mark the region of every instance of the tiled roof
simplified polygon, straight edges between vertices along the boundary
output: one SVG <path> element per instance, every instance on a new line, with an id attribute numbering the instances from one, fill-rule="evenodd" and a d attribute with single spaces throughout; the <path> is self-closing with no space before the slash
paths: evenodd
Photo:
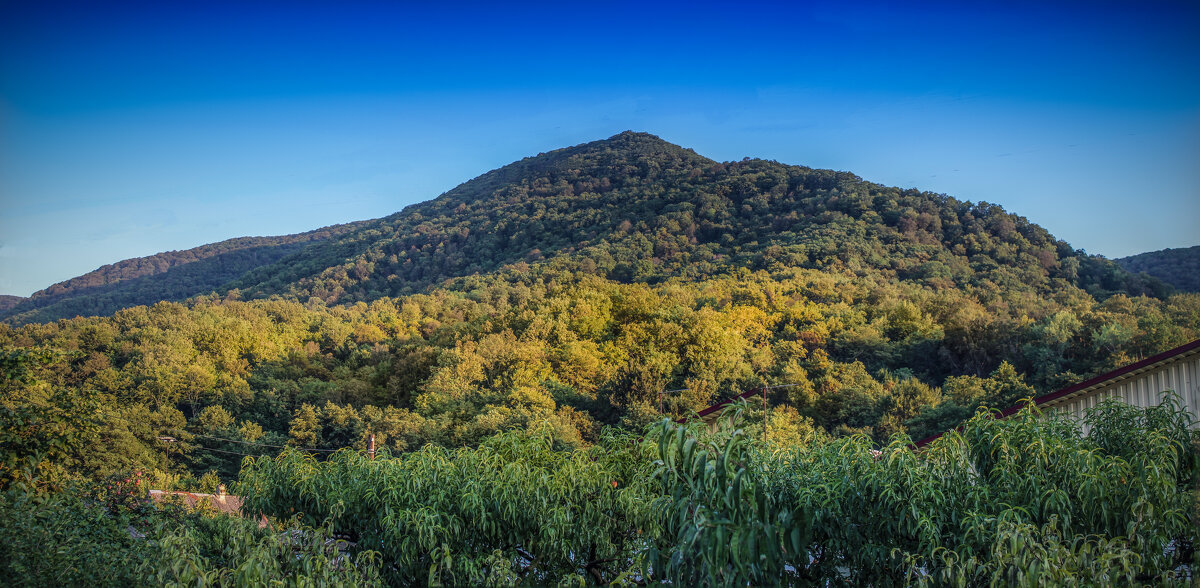
<path id="1" fill-rule="evenodd" d="M 241 516 L 242 497 L 225 494 L 212 494 L 155 490 L 150 490 L 150 498 L 156 502 L 165 502 L 174 498 L 179 498 L 188 508 L 195 508 L 206 502 L 220 512 Z"/>

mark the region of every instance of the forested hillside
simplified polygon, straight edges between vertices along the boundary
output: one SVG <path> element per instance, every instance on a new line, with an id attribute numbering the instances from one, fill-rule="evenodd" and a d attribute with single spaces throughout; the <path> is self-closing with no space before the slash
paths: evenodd
<path id="1" fill-rule="evenodd" d="M 303 249 L 306 245 L 345 233 L 361 222 L 327 227 L 299 234 L 276 237 L 241 237 L 182 251 L 170 251 L 146 257 L 124 260 L 57 284 L 35 293 L 28 298 L 8 297 L 0 301 L 0 317 L 12 324 L 49 321 L 77 316 L 108 315 L 122 308 L 152 304 L 161 301 L 181 301 L 194 296 L 225 290 L 225 285 L 254 268 L 279 261 Z"/>
<path id="2" fill-rule="evenodd" d="M 1069 283 L 1103 299 L 1113 293 L 1166 295 L 1170 288 L 1154 278 L 1130 274 L 1111 261 L 1077 252 L 1027 220 L 988 203 L 972 204 L 941 195 L 875 185 L 850 174 L 755 160 L 721 164 L 647 134 L 626 132 L 611 138 L 528 158 L 478 177 L 429 202 L 414 205 L 389 217 L 284 237 L 235 239 L 195 249 L 120 262 L 39 292 L 11 311 L 9 322 L 40 322 L 83 314 L 109 314 L 119 308 L 239 288 L 243 297 L 289 296 L 303 301 L 315 296 L 330 304 L 363 301 L 418 292 L 445 279 L 493 271 L 505 264 L 569 257 L 574 268 L 624 283 L 700 279 L 750 269 L 808 268 L 969 290 L 1024 291 L 1040 297 Z"/>
<path id="3" fill-rule="evenodd" d="M 807 476 L 880 480 L 881 488 L 909 488 L 911 467 L 943 472 L 966 457 L 910 464 L 906 442 L 958 425 L 984 407 L 1001 408 L 1200 337 L 1200 293 L 1175 293 L 1160 281 L 1074 249 L 1024 218 L 992 205 L 868 183 L 851 174 L 758 160 L 718 163 L 644 133 L 625 134 L 521 160 L 391 216 L 284 238 L 246 239 L 116 264 L 34 295 L 0 329 L 0 489 L 0 529 L 24 528 L 26 518 L 111 521 L 113 537 L 129 538 L 130 517 L 112 487 L 207 488 L 242 477 L 254 505 L 274 514 L 326 515 L 371 539 L 407 524 L 421 532 L 420 544 L 389 536 L 386 572 L 398 583 L 492 579 L 635 578 L 631 561 L 654 562 L 656 578 L 687 585 L 736 568 L 665 561 L 648 548 L 688 550 L 697 528 L 672 515 L 660 519 L 640 504 L 692 512 L 698 503 L 726 496 L 742 538 L 795 528 L 816 538 L 810 552 L 764 547 L 770 562 L 737 568 L 737 583 L 758 583 L 786 561 L 803 578 L 832 578 L 843 571 L 897 582 L 920 568 L 954 576 L 1003 578 L 1009 565 L 958 558 L 933 548 L 967 533 L 963 520 L 935 521 L 938 512 L 974 513 L 964 554 L 988 554 L 1005 536 L 1036 543 L 1087 569 L 1092 548 L 1119 547 L 1123 577 L 1166 577 L 1183 555 L 1163 557 L 1163 545 L 1187 527 L 1175 513 L 1130 548 L 1113 534 L 1129 521 L 1112 514 L 1077 520 L 1065 496 L 1102 490 L 1140 508 L 1186 508 L 1188 481 L 1145 461 L 1166 450 L 1107 439 L 1085 442 L 1065 425 L 1046 430 L 1055 454 L 1084 478 L 1054 478 L 1055 494 L 1021 495 L 1012 469 L 988 461 L 1022 452 L 1040 426 L 1031 419 L 1011 431 L 977 418 L 969 450 L 978 472 L 995 475 L 973 495 L 952 497 L 937 486 L 919 516 L 863 519 L 877 537 L 906 537 L 904 561 L 873 539 L 844 536 L 842 519 L 863 514 L 863 494 L 834 484 L 811 496 Z M 547 491 L 613 500 L 611 534 L 566 540 L 565 505 L 538 519 L 547 498 L 500 481 L 470 496 L 503 491 L 496 515 L 461 514 L 429 492 L 381 494 L 381 486 L 441 480 L 438 467 L 464 480 L 541 478 Z M 259 552 L 263 535 L 225 527 L 234 551 L 161 531 L 172 556 L 146 555 L 154 570 L 103 563 L 130 573 L 187 581 L 245 555 L 257 553 L 277 566 L 298 566 L 296 555 Z M 739 458 L 730 440 L 683 440 L 693 433 L 653 423 L 686 415 L 739 392 L 769 386 L 766 400 L 743 406 L 764 445 Z M 1099 486 L 1099 448 L 1153 469 L 1155 489 Z M 692 452 L 698 442 L 726 448 L 712 494 L 683 479 L 711 469 L 654 469 L 653 444 L 663 460 L 714 458 Z M 741 501 L 788 495 L 824 519 L 776 521 L 766 501 L 750 516 Z M 368 469 L 348 453 L 321 463 L 278 452 L 288 446 L 322 459 L 338 449 L 364 450 L 372 434 L 379 448 L 399 457 Z M 1146 430 L 1183 430 L 1180 443 L 1154 436 L 1193 472 L 1185 424 L 1144 423 L 1133 413 L 1121 418 Z M 83 485 L 102 498 L 78 503 L 24 495 Z M 427 517 L 467 517 L 481 526 L 466 535 Z M 1026 521 L 1016 507 L 983 516 L 982 505 L 1002 503 L 1040 512 Z M 705 539 L 720 563 L 733 556 L 727 541 Z M 299 478 L 344 484 L 312 496 Z M 380 572 L 369 561 L 358 568 L 321 568 L 333 575 Z M 887 462 L 871 461 L 868 450 L 891 442 Z M 1069 526 L 1074 547 L 1061 547 L 1056 525 Z M 495 550 L 471 560 L 472 540 Z M 940 446 L 960 457 L 965 450 L 952 439 Z M 1093 431 L 1127 431 L 1132 425 L 1110 423 Z M 506 527 L 514 511 L 532 515 Z"/>
<path id="4" fill-rule="evenodd" d="M 26 300 L 26 297 L 7 295 L 0 295 L 0 314 L 12 308 Z"/>
<path id="5" fill-rule="evenodd" d="M 1167 249 L 1144 253 L 1114 260 L 1129 272 L 1144 273 L 1159 279 L 1183 292 L 1200 292 L 1200 245 L 1187 248 Z"/>
<path id="6" fill-rule="evenodd" d="M 183 435 L 173 467 L 197 476 L 211 469 L 234 476 L 238 457 L 206 450 L 236 451 L 216 438 L 327 448 L 362 445 L 369 431 L 398 451 L 426 444 L 469 445 L 503 429 L 550 421 L 565 444 L 588 444 L 605 424 L 639 428 L 663 411 L 676 417 L 753 387 L 772 385 L 784 424 L 841 435 L 862 432 L 881 442 L 896 432 L 919 437 L 957 424 L 980 406 L 1003 406 L 1194 339 L 1200 334 L 1200 295 L 1170 295 L 1160 282 L 1074 250 L 1036 225 L 995 206 L 867 183 L 852 175 L 755 160 L 720 164 L 646 134 L 623 133 L 611 139 L 531 157 L 474 179 L 438 198 L 383 219 L 273 245 L 275 252 L 304 245 L 281 261 L 252 269 L 220 295 L 121 310 L 111 316 L 0 328 L 0 346 L 38 380 L 6 403 L 49 411 L 63 394 L 96 403 L 102 432 L 63 465 L 73 472 L 108 472 L 132 465 L 161 468 L 157 435 Z"/>
<path id="7" fill-rule="evenodd" d="M 1110 261 L 1078 252 L 1029 221 L 988 203 L 972 204 L 941 195 L 875 185 L 850 174 L 749 159 L 721 164 L 647 134 L 626 132 L 606 140 L 551 152 L 489 172 L 438 197 L 306 250 L 303 254 L 252 272 L 234 284 L 247 296 L 286 294 L 304 300 L 315 296 L 329 303 L 357 302 L 410 293 L 448 278 L 491 271 L 503 264 L 568 256 L 580 270 L 625 283 L 701 279 L 745 269 L 803 268 L 852 273 L 945 288 L 1045 294 L 1073 284 L 1102 299 L 1113 293 L 1164 295 L 1170 289 L 1155 279 L 1129 274 Z"/>

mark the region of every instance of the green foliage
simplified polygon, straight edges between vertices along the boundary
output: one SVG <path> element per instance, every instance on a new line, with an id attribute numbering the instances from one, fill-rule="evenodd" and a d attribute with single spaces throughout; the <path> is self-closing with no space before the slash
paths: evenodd
<path id="1" fill-rule="evenodd" d="M 245 496 L 247 512 L 264 512 L 284 521 L 278 530 L 261 529 L 251 520 L 156 508 L 143 496 L 145 481 L 136 471 L 89 491 L 41 492 L 17 485 L 0 495 L 0 576 L 10 584 L 80 583 L 200 585 L 292 584 L 489 584 L 662 583 L 696 585 L 852 584 L 861 585 L 1098 585 L 1182 582 L 1200 563 L 1195 550 L 1200 441 L 1191 416 L 1169 399 L 1150 410 L 1105 402 L 1080 423 L 1028 409 L 1001 421 L 982 411 L 962 428 L 916 453 L 903 435 L 878 452 L 866 436 L 829 438 L 811 432 L 790 447 L 747 436 L 759 419 L 752 404 L 743 401 L 726 410 L 715 426 L 660 421 L 641 438 L 608 432 L 590 449 L 557 444 L 551 427 L 505 432 L 472 449 L 449 450 L 431 445 L 418 451 L 369 459 L 362 451 L 340 451 L 322 462 L 300 451 L 246 460 L 236 491 Z M 785 412 L 767 432 L 787 423 L 803 428 L 805 421 Z"/>
<path id="2" fill-rule="evenodd" d="M 938 403 L 926 403 L 927 409 L 917 413 L 909 412 L 910 420 L 906 423 L 910 435 L 917 440 L 950 430 L 981 408 L 1004 409 L 1015 405 L 1020 401 L 1037 397 L 1038 393 L 1012 365 L 1003 361 L 1000 366 L 986 378 L 968 375 L 947 378 L 941 390 L 942 400 Z"/>
<path id="3" fill-rule="evenodd" d="M 698 436 L 670 423 L 660 441 L 667 506 L 664 528 L 685 530 L 668 553 L 673 559 L 659 565 L 674 580 L 693 584 L 730 585 L 783 582 L 875 584 L 1059 584 L 1082 582 L 1098 585 L 1175 579 L 1179 564 L 1197 565 L 1191 550 L 1196 529 L 1188 518 L 1194 507 L 1196 447 L 1172 440 L 1188 437 L 1189 414 L 1168 404 L 1150 411 L 1126 407 L 1086 421 L 1098 438 L 1125 432 L 1144 441 L 1112 454 L 1080 434 L 1075 424 L 1029 410 L 1003 421 L 981 413 L 962 430 L 937 441 L 921 454 L 913 453 L 904 437 L 876 453 L 863 437 L 844 438 L 783 452 L 750 451 L 738 431 Z"/>
<path id="4" fill-rule="evenodd" d="M 1162 402 L 1157 406 L 1143 409 L 1131 406 L 1114 398 L 1107 399 L 1088 411 L 1087 420 L 1090 426 L 1087 433 L 1088 438 L 1105 452 L 1132 460 L 1137 456 L 1151 453 L 1164 443 L 1172 444 L 1177 452 L 1190 457 L 1193 461 L 1184 461 L 1177 466 L 1179 484 L 1185 485 L 1200 472 L 1200 452 L 1194 450 L 1200 442 L 1200 429 L 1194 430 L 1188 426 L 1194 421 L 1187 410 L 1181 407 L 1181 399 L 1175 392 L 1164 393 Z"/>
<path id="5" fill-rule="evenodd" d="M 300 452 L 288 451 L 275 458 L 248 460 L 237 488 L 249 508 L 281 517 L 300 512 L 308 522 L 326 521 L 361 545 L 378 546 L 389 581 L 401 584 L 511 584 L 518 580 L 542 585 L 584 575 L 608 583 L 633 570 L 633 559 L 644 547 L 643 531 L 655 528 L 650 509 L 649 461 L 637 441 L 628 436 L 610 436 L 589 450 L 557 450 L 549 430 L 507 433 L 492 437 L 476 449 L 445 450 L 431 445 L 415 452 L 369 460 L 360 452 L 340 451 L 321 463 Z"/>
<path id="6" fill-rule="evenodd" d="M 214 470 L 226 480 L 235 477 L 242 455 L 273 454 L 284 443 L 316 449 L 361 448 L 373 432 L 379 445 L 402 452 L 433 443 L 447 447 L 474 446 L 497 432 L 549 422 L 559 443 L 586 447 L 606 424 L 637 430 L 664 415 L 678 417 L 766 383 L 792 385 L 769 399 L 772 406 L 788 405 L 820 431 L 841 436 L 864 433 L 880 444 L 896 433 L 931 434 L 955 426 L 981 406 L 996 407 L 1094 375 L 1200 337 L 1200 295 L 1166 295 L 1105 260 L 1072 249 L 1032 223 L 993 205 L 871 184 L 849 174 L 754 160 L 721 164 L 646 134 L 623 133 L 610 139 L 547 153 L 489 172 L 441 196 L 388 217 L 284 238 L 237 240 L 105 267 L 32 299 L 86 304 L 88 288 L 126 288 L 136 282 L 172 284 L 161 295 L 95 302 L 95 313 L 119 300 L 158 303 L 123 309 L 108 317 L 0 327 L 0 344 L 7 354 L 49 349 L 59 359 L 35 369 L 38 383 L 3 401 L 10 419 L 68 419 L 43 413 L 60 398 L 95 404 L 96 433 L 81 432 L 53 465 L 93 479 L 132 468 L 189 478 Z M 174 283 L 172 277 L 210 263 L 237 270 L 238 282 L 214 287 L 211 276 Z M 54 428 L 23 424 L 25 451 L 50 451 L 52 440 L 35 437 Z M 219 294 L 173 303 L 198 284 Z M 271 264 L 260 248 L 293 253 Z M 246 254 L 248 263 L 225 264 L 226 256 Z"/>
<path id="7" fill-rule="evenodd" d="M 0 317 L 13 324 L 50 321 L 77 316 L 106 315 L 131 306 L 152 304 L 165 300 L 179 301 L 224 289 L 224 285 L 254 268 L 274 263 L 301 250 L 307 245 L 345 233 L 362 223 L 331 226 L 300 234 L 277 237 L 245 237 L 232 239 L 183 251 L 170 251 L 147 257 L 124 260 L 57 284 L 21 299 L 0 302 Z"/>
<path id="8" fill-rule="evenodd" d="M 296 586 L 331 585 L 342 586 L 379 585 L 379 566 L 375 555 L 368 550 L 348 556 L 348 546 L 324 528 L 310 528 L 296 521 L 284 521 L 285 532 L 261 528 L 251 519 L 184 511 L 170 505 L 158 509 L 147 499 L 143 484 L 134 475 L 97 489 L 45 493 L 13 488 L 0 494 L 0 582 L 10 586 L 78 585 L 99 586 L 218 586 L 279 585 Z"/>
<path id="9" fill-rule="evenodd" d="M 157 541 L 161 553 L 138 568 L 152 584 L 166 586 L 242 586 L 265 585 L 298 586 L 376 586 L 381 584 L 378 555 L 371 551 L 361 551 L 355 556 L 348 555 L 349 546 L 346 541 L 335 537 L 328 528 L 306 526 L 296 521 L 288 521 L 282 534 L 257 529 L 252 521 L 227 517 L 195 518 L 190 525 L 181 525 L 165 531 Z"/>
<path id="10" fill-rule="evenodd" d="M 1130 273 L 1143 273 L 1161 280 L 1182 292 L 1200 292 L 1200 245 L 1186 248 L 1167 249 L 1139 254 L 1114 260 Z"/>
<path id="11" fill-rule="evenodd" d="M 191 491 L 239 479 L 255 507 L 282 517 L 302 515 L 314 538 L 325 525 L 355 543 L 348 551 L 379 547 L 380 575 L 399 583 L 675 582 L 692 584 L 771 583 L 775 578 L 814 583 L 1065 582 L 1091 566 L 1115 579 L 1168 579 L 1170 566 L 1191 557 L 1193 540 L 1179 528 L 1190 507 L 1180 488 L 1195 479 L 1195 445 L 1176 410 L 1101 407 L 1081 440 L 1072 425 L 1027 415 L 1003 423 L 979 416 L 920 456 L 908 451 L 904 440 L 949 430 L 983 409 L 1001 408 L 1200 337 L 1200 294 L 1168 295 L 1162 284 L 1071 248 L 1035 225 L 993 205 L 870 184 L 850 174 L 752 160 L 722 165 L 642 133 L 615 137 L 522 160 L 390 217 L 287 238 L 239 240 L 117 264 L 20 302 L 0 332 L 0 488 L 34 494 L 81 483 L 108 488 L 79 503 L 19 502 L 4 515 L 30 521 L 114 516 L 139 509 L 129 476 Z M 264 577 L 302 578 L 265 534 L 187 525 L 161 531 L 180 567 L 138 571 L 164 582 L 238 583 L 252 561 L 269 561 Z M 710 431 L 661 423 L 769 383 L 784 386 L 737 408 L 749 423 Z M 301 559 L 342 574 L 338 556 L 313 552 Z M 39 318 L 105 312 L 140 302 L 106 316 L 38 323 Z M 25 537 L 50 542 L 67 530 L 50 525 Z M 381 458 L 369 463 L 360 453 L 373 433 Z M 217 557 L 215 535 L 243 555 Z M 1076 497 L 1111 506 L 1086 510 Z M 650 432 L 640 441 L 613 431 Z"/>
<path id="12" fill-rule="evenodd" d="M 811 509 L 776 502 L 762 482 L 762 472 L 755 471 L 755 448 L 740 429 L 733 430 L 729 423 L 737 421 L 744 406 L 731 408 L 721 417 L 726 421 L 715 435 L 701 435 L 665 420 L 657 426 L 653 434 L 658 440 L 658 478 L 664 495 L 655 502 L 660 514 L 659 541 L 648 549 L 645 575 L 680 585 L 765 585 L 778 583 L 793 569 L 806 563 L 814 515 Z"/>
<path id="13" fill-rule="evenodd" d="M 0 581 L 15 586 L 78 585 L 128 586 L 146 584 L 146 578 L 137 569 L 136 562 L 156 557 L 153 546 L 127 530 L 135 519 L 127 512 L 113 516 L 103 505 L 83 499 L 71 493 L 41 493 L 12 489 L 0 494 L 0 532 L 5 538 L 0 543 Z"/>
<path id="14" fill-rule="evenodd" d="M 99 422 L 95 416 L 96 404 L 75 390 L 50 390 L 32 374 L 36 370 L 57 360 L 55 354 L 46 351 L 6 350 L 0 358 L 0 437 L 0 491 L 14 485 L 27 488 L 37 484 L 53 487 L 62 486 L 82 459 L 77 449 L 97 434 Z"/>
<path id="15" fill-rule="evenodd" d="M 608 436 L 592 449 L 556 448 L 547 432 L 502 433 L 477 448 L 449 451 L 431 446 L 414 453 L 368 460 L 362 453 L 344 451 L 323 462 L 297 452 L 247 462 L 240 487 L 254 508 L 277 514 L 302 513 L 308 522 L 324 521 L 360 545 L 378 546 L 389 583 L 476 584 L 639 582 L 697 585 L 851 584 L 858 585 L 1028 585 L 1166 583 L 1181 581 L 1199 564 L 1194 548 L 1198 446 L 1189 415 L 1169 403 L 1148 410 L 1108 404 L 1084 421 L 1090 436 L 1081 435 L 1078 423 L 1028 409 L 1001 421 L 982 411 L 959 432 L 949 434 L 918 454 L 903 435 L 878 452 L 864 435 L 834 439 L 815 437 L 790 449 L 752 439 L 740 425 L 754 407 L 742 401 L 726 411 L 715 427 L 660 421 L 641 439 Z M 1105 445 L 1128 438 L 1140 440 L 1110 451 Z"/>
<path id="16" fill-rule="evenodd" d="M 272 454 L 283 444 L 325 449 L 365 446 L 366 435 L 376 433 L 378 446 L 407 451 L 431 442 L 449 447 L 477 444 L 496 432 L 550 420 L 563 443 L 592 444 L 601 426 L 623 423 L 635 430 L 659 418 L 659 404 L 666 415 L 678 416 L 767 383 L 792 385 L 769 398 L 772 405 L 789 405 L 818 429 L 840 436 L 863 431 L 879 443 L 901 431 L 918 438 L 954 427 L 981 406 L 1001 407 L 1181 343 L 1200 332 L 1200 296 L 1179 294 L 1165 301 L 1114 296 L 1099 305 L 1081 297 L 1068 310 L 1047 301 L 1042 320 L 988 315 L 963 294 L 927 292 L 803 270 L 776 277 L 762 273 L 677 284 L 624 284 L 543 266 L 536 274 L 479 276 L 430 293 L 339 308 L 277 300 L 195 302 L 190 306 L 165 303 L 122 311 L 113 316 L 11 328 L 0 326 L 0 345 L 14 354 L 50 349 L 55 359 L 25 371 L 37 382 L 8 385 L 4 405 L 13 419 L 60 418 L 35 415 L 74 398 L 93 408 L 72 413 L 97 421 L 95 434 L 81 431 L 57 465 L 95 477 L 130 468 L 198 475 L 215 468 L 226 479 L 235 477 L 242 454 Z M 994 364 L 984 375 L 963 369 Z M 49 428 L 25 427 L 24 438 Z M 971 349 L 962 363 L 953 349 Z M 906 327 L 886 326 L 902 317 Z"/>

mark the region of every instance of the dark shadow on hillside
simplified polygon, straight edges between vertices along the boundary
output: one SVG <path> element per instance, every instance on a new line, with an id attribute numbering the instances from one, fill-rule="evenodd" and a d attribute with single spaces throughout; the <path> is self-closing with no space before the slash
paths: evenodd
<path id="1" fill-rule="evenodd" d="M 34 322 L 46 322 L 78 316 L 104 316 L 128 307 L 153 304 L 162 301 L 182 301 L 194 296 L 216 292 L 223 293 L 226 285 L 253 269 L 277 262 L 313 243 L 313 241 L 245 248 L 174 266 L 163 272 L 132 278 L 109 284 L 74 289 L 67 293 L 26 299 L 2 314 L 4 322 L 16 325 Z"/>

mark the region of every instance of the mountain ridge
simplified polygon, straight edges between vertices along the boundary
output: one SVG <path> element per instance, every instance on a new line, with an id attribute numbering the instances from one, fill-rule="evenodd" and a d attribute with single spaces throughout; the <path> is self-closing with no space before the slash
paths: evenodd
<path id="1" fill-rule="evenodd" d="M 410 294 L 443 282 L 520 263 L 539 263 L 562 257 L 616 281 L 655 281 L 749 268 L 765 269 L 792 266 L 834 271 L 877 271 L 889 279 L 926 281 L 939 287 L 987 287 L 987 283 L 1048 294 L 1056 278 L 1083 288 L 1102 298 L 1112 292 L 1163 295 L 1170 290 L 1155 279 L 1130 275 L 1113 262 L 1075 250 L 1039 226 L 994 204 L 960 201 L 949 196 L 874 184 L 849 173 L 748 158 L 738 162 L 717 162 L 651 134 L 626 131 L 608 138 L 538 154 L 481 174 L 436 197 L 384 217 L 260 241 L 250 238 L 233 239 L 182 252 L 208 261 L 208 265 L 162 266 L 164 254 L 119 262 L 48 288 L 1 314 L 10 322 L 37 322 L 95 311 L 104 315 L 122 307 L 234 291 L 250 299 L 279 295 L 334 304 Z M 124 280 L 109 281 L 104 269 L 135 266 L 146 259 L 153 268 L 134 271 Z M 233 263 L 223 264 L 216 251 L 235 252 Z M 174 270 L 172 286 L 163 289 L 161 275 Z"/>
<path id="2" fill-rule="evenodd" d="M 832 257 L 856 257 L 870 265 L 887 265 L 884 251 L 827 251 L 840 233 L 852 229 L 863 235 L 871 225 L 894 241 L 924 241 L 919 257 L 936 257 L 937 241 L 952 251 L 940 263 L 946 266 L 999 245 L 993 241 L 1007 241 L 1018 250 L 1035 244 L 1041 250 L 1027 252 L 1045 266 L 1083 284 L 1090 282 L 1095 293 L 1121 290 L 1130 279 L 1112 262 L 1076 251 L 1024 217 L 1009 214 L 995 204 L 962 202 L 947 196 L 887 187 L 865 181 L 853 174 L 753 159 L 721 164 L 650 135 L 627 132 L 609 138 L 524 159 L 465 183 L 437 198 L 405 209 L 349 236 L 311 265 L 319 270 L 304 276 L 301 267 L 258 269 L 279 282 L 264 289 L 262 277 L 252 275 L 234 285 L 253 297 L 278 293 L 278 283 L 289 283 L 287 293 L 303 298 L 315 296 L 329 303 L 364 301 L 383 295 L 404 295 L 446 279 L 494 269 L 503 265 L 590 250 L 605 273 L 635 278 L 658 271 L 664 259 L 675 273 L 696 257 L 754 263 L 750 252 L 791 244 L 801 265 L 820 268 L 838 264 Z M 943 223 L 973 223 L 986 216 L 983 238 L 967 243 L 961 230 L 941 233 Z M 626 243 L 640 252 L 610 251 L 615 241 L 629 241 L 631 231 L 647 237 L 652 243 Z M 994 272 L 998 261 L 1014 264 L 1017 260 L 1007 250 L 1005 259 L 981 259 L 980 269 Z M 471 250 L 480 257 L 464 260 L 430 249 Z M 1164 289 L 1152 280 L 1141 279 L 1137 293 Z M 471 210 L 474 205 L 491 206 L 487 211 Z M 803 246 L 805 241 L 818 241 L 821 247 Z M 928 271 L 948 273 L 935 264 Z M 869 227 L 849 226 L 862 219 Z M 1075 260 L 1059 268 L 1060 258 Z"/>
<path id="3" fill-rule="evenodd" d="M 1160 279 L 1181 291 L 1188 292 L 1200 292 L 1200 245 L 1190 247 L 1161 249 L 1116 259 L 1113 260 L 1132 273 L 1142 272 Z"/>
<path id="4" fill-rule="evenodd" d="M 954 426 L 983 407 L 1004 407 L 1192 340 L 1200 334 L 1200 294 L 1174 294 L 1161 282 L 1073 248 L 1030 220 L 992 204 L 866 182 L 853 174 L 755 159 L 718 163 L 649 135 L 631 133 L 523 159 L 386 217 L 342 227 L 341 233 L 273 249 L 233 268 L 221 274 L 220 255 L 107 286 L 157 303 L 118 310 L 110 316 L 0 327 L 0 344 L 7 349 L 54 351 L 45 381 L 104 398 L 146 443 L 129 446 L 155 456 L 155 437 L 140 425 L 156 415 L 208 435 L 272 433 L 270 443 L 332 448 L 348 446 L 370 429 L 394 449 L 477 443 L 497 430 L 549 423 L 563 443 L 595 442 L 603 424 L 637 428 L 666 416 L 678 417 L 751 389 L 778 385 L 768 399 L 784 430 L 868 435 L 882 443 L 898 432 L 920 438 Z M 119 298 L 87 294 L 48 308 L 118 306 Z M 156 302 L 164 284 L 205 291 L 185 302 Z M 236 471 L 237 461 L 193 455 L 195 471 Z"/>
<path id="5" fill-rule="evenodd" d="M 291 235 L 263 237 L 238 237 L 183 250 L 172 250 L 104 265 L 91 272 L 54 284 L 25 297 L 0 305 L 0 317 L 15 322 L 41 322 L 83 314 L 109 314 L 121 308 L 153 303 L 163 300 L 178 301 L 215 291 L 251 267 L 277 261 L 300 250 L 307 245 L 346 232 L 360 222 L 333 225 Z"/>
<path id="6" fill-rule="evenodd" d="M 606 193 L 621 186 L 612 186 L 611 178 L 652 175 L 657 171 L 647 162 L 670 161 L 680 164 L 712 166 L 720 164 L 650 134 L 626 131 L 609 138 L 551 151 L 517 161 L 469 180 L 431 200 L 411 205 L 401 211 L 374 221 L 345 236 L 311 263 L 319 271 L 300 276 L 304 268 L 279 264 L 259 268 L 231 285 L 252 297 L 273 294 L 277 286 L 262 288 L 264 282 L 289 283 L 299 285 L 287 293 L 303 297 L 315 295 L 332 304 L 342 298 L 342 293 L 313 284 L 324 279 L 345 279 L 337 267 L 353 262 L 361 275 L 363 259 L 372 267 L 381 260 L 403 253 L 395 242 L 403 239 L 407 249 L 435 246 L 447 241 L 457 252 L 467 246 L 483 251 L 501 250 L 501 257 L 477 262 L 460 259 L 455 260 L 456 271 L 438 272 L 432 279 L 420 272 L 410 276 L 409 282 L 427 286 L 441 279 L 494 269 L 504 264 L 519 261 L 527 251 L 536 250 L 543 253 L 547 246 L 546 231 L 535 227 L 524 232 L 533 245 L 508 247 L 500 241 L 515 239 L 516 235 L 504 234 L 511 228 L 507 222 L 498 223 L 494 211 L 537 206 L 538 199 L 527 196 L 550 195 L 566 175 L 573 176 L 582 171 L 569 165 L 581 158 L 589 160 L 585 175 L 598 179 L 596 189 Z M 438 244 L 411 235 L 431 234 L 429 222 L 438 221 L 444 226 L 463 213 L 473 214 L 465 221 L 457 222 L 454 234 L 438 234 Z M 397 295 L 418 291 L 418 287 L 393 287 L 386 276 L 372 275 L 375 283 L 365 286 L 369 293 L 374 286 L 380 294 Z M 478 238 L 480 225 L 502 232 L 482 241 Z M 445 259 L 434 259 L 431 263 L 444 265 Z M 381 238 L 384 242 L 381 250 L 377 245 Z M 495 209 L 479 210 L 493 204 Z M 500 201 L 487 202 L 488 196 Z"/>
<path id="7" fill-rule="evenodd" d="M 14 307 L 27 299 L 29 297 L 10 295 L 0 295 L 0 313 Z"/>

